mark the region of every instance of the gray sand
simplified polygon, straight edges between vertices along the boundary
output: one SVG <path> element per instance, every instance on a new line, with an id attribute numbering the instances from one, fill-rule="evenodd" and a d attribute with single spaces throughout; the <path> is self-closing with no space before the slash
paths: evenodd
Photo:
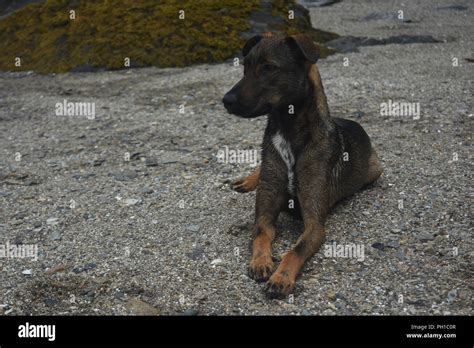
<path id="1" fill-rule="evenodd" d="M 472 301 L 472 118 L 473 64 L 464 59 L 472 57 L 474 31 L 473 8 L 471 1 L 372 1 L 366 0 L 310 9 L 313 26 L 345 35 L 383 37 L 404 34 L 432 35 L 444 43 L 361 47 L 359 53 L 336 54 L 318 63 L 332 115 L 358 121 L 367 130 L 386 170 L 376 184 L 336 206 L 327 222 L 328 243 L 364 245 L 364 259 L 326 257 L 323 249 L 308 262 L 298 280 L 293 298 L 282 300 L 266 300 L 261 285 L 246 276 L 255 193 L 241 194 L 230 191 L 229 182 L 252 171 L 250 164 L 225 164 L 217 162 L 216 155 L 225 145 L 232 149 L 259 149 L 266 118 L 243 120 L 227 114 L 220 102 L 223 95 L 240 77 L 243 71 L 229 63 L 174 69 L 147 68 L 113 72 L 64 74 L 43 76 L 32 73 L 0 73 L 0 244 L 36 244 L 39 259 L 4 258 L 0 260 L 0 314 L 125 314 L 129 313 L 194 314 L 473 314 Z M 277 258 L 295 242 L 303 224 L 283 215 L 280 219 L 274 253 Z M 95 102 L 96 118 L 55 115 L 55 104 L 64 101 Z M 381 104 L 389 101 L 419 103 L 421 117 L 380 115 Z M 361 20 L 372 13 L 395 13 L 401 9 L 410 22 L 392 20 Z M 467 10 L 437 9 L 454 4 L 467 6 Z M 458 59 L 459 66 L 453 67 L 453 57 Z M 342 65 L 346 57 L 350 66 Z M 178 111 L 184 103 L 184 114 Z"/>

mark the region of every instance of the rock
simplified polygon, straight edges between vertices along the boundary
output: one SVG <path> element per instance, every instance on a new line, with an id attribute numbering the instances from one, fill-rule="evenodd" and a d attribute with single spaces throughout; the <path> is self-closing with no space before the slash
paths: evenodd
<path id="1" fill-rule="evenodd" d="M 454 290 L 449 291 L 447 297 L 448 304 L 449 303 L 453 303 L 457 297 L 457 289 L 452 289 Z"/>
<path id="2" fill-rule="evenodd" d="M 125 206 L 131 206 L 136 205 L 142 201 L 139 199 L 135 199 L 129 198 L 125 200 L 124 201 Z"/>
<path id="3" fill-rule="evenodd" d="M 186 226 L 186 230 L 190 231 L 191 232 L 198 232 L 200 230 L 200 226 L 198 225 L 193 224 L 191 225 Z"/>
<path id="4" fill-rule="evenodd" d="M 345 36 L 328 42 L 325 44 L 329 47 L 332 48 L 341 53 L 359 52 L 358 47 L 363 46 L 388 45 L 389 44 L 401 44 L 424 43 L 438 43 L 443 42 L 436 39 L 429 35 L 398 35 L 382 39 L 378 39 L 366 37 Z"/>
<path id="5" fill-rule="evenodd" d="M 437 10 L 449 10 L 460 11 L 464 11 L 468 10 L 468 7 L 461 5 L 447 5 L 449 6 L 439 7 L 438 6 Z"/>
<path id="6" fill-rule="evenodd" d="M 198 315 L 199 311 L 195 309 L 191 309 L 193 308 L 189 309 L 186 309 L 183 313 L 184 316 L 194 316 Z"/>
<path id="7" fill-rule="evenodd" d="M 375 243 L 374 244 L 373 242 L 372 247 L 379 250 L 384 250 L 386 247 L 383 243 L 377 242 Z"/>
<path id="8" fill-rule="evenodd" d="M 32 270 L 30 269 L 25 269 L 27 270 L 23 270 L 22 273 L 24 275 L 32 275 Z"/>
<path id="9" fill-rule="evenodd" d="M 316 7 L 323 7 L 330 6 L 337 3 L 341 1 L 342 0 L 297 0 L 298 3 L 307 8 Z"/>
<path id="10" fill-rule="evenodd" d="M 329 290 L 331 291 L 328 291 L 326 295 L 329 300 L 332 301 L 336 299 L 336 295 L 333 291 Z"/>
<path id="11" fill-rule="evenodd" d="M 397 240 L 393 240 L 389 241 L 386 245 L 387 247 L 392 248 L 398 248 L 400 246 L 400 242 Z"/>
<path id="12" fill-rule="evenodd" d="M 195 260 L 199 259 L 204 253 L 204 248 L 197 246 L 190 252 L 186 254 L 190 259 Z"/>
<path id="13" fill-rule="evenodd" d="M 61 234 L 59 230 L 53 230 L 51 233 L 51 238 L 53 241 L 57 241 L 61 240 Z"/>
<path id="14" fill-rule="evenodd" d="M 433 234 L 425 232 L 420 232 L 416 234 L 416 238 L 421 241 L 430 241 L 435 239 L 433 238 L 435 238 Z"/>
<path id="15" fill-rule="evenodd" d="M 114 298 L 121 301 L 125 301 L 127 296 L 123 293 L 124 292 L 118 291 L 114 293 Z"/>
<path id="16" fill-rule="evenodd" d="M 73 272 L 77 274 L 82 272 L 90 270 L 96 268 L 97 265 L 95 263 L 91 262 L 86 264 L 82 267 L 77 267 L 73 269 Z"/>
<path id="17" fill-rule="evenodd" d="M 223 262 L 223 260 L 219 258 L 215 259 L 211 261 L 211 266 L 216 267 L 214 266 L 221 265 Z"/>
<path id="18" fill-rule="evenodd" d="M 48 224 L 46 225 L 54 226 L 58 224 L 59 222 L 59 218 L 48 218 L 46 222 Z"/>
<path id="19" fill-rule="evenodd" d="M 129 172 L 124 172 L 112 173 L 111 176 L 113 176 L 115 180 L 120 181 L 130 181 L 135 179 L 138 175 L 136 172 L 132 171 L 127 171 Z"/>
<path id="20" fill-rule="evenodd" d="M 58 305 L 58 301 L 54 299 L 49 298 L 45 298 L 47 299 L 44 299 L 44 302 L 46 306 L 51 307 L 56 305 L 57 303 Z"/>
<path id="21" fill-rule="evenodd" d="M 405 17 L 405 15 L 401 20 L 398 16 L 398 13 L 394 12 L 373 12 L 368 15 L 362 18 L 362 21 L 382 20 L 385 21 L 396 21 L 408 23 L 412 22 L 411 20 Z"/>
<path id="22" fill-rule="evenodd" d="M 145 187 L 141 189 L 141 192 L 145 194 L 151 194 L 155 191 L 151 188 L 149 187 Z"/>
<path id="23" fill-rule="evenodd" d="M 156 158 L 151 158 L 147 157 L 145 161 L 145 165 L 148 167 L 153 167 L 158 166 L 158 162 Z"/>
<path id="24" fill-rule="evenodd" d="M 126 302 L 125 307 L 129 313 L 129 314 L 134 315 L 144 316 L 149 315 L 159 315 L 160 313 L 158 309 L 141 300 L 137 298 L 131 298 Z"/>

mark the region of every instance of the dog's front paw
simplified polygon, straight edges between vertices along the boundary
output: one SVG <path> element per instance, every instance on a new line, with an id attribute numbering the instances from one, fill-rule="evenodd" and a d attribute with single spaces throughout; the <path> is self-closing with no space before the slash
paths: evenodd
<path id="1" fill-rule="evenodd" d="M 262 282 L 268 280 L 272 274 L 274 270 L 274 264 L 271 257 L 259 257 L 251 259 L 250 265 L 248 271 L 251 278 L 259 282 Z"/>
<path id="2" fill-rule="evenodd" d="M 284 298 L 291 294 L 294 288 L 295 281 L 290 279 L 288 276 L 281 273 L 274 273 L 267 282 L 265 287 L 265 291 L 266 295 L 270 298 Z"/>
<path id="3" fill-rule="evenodd" d="M 248 177 L 247 177 L 237 180 L 232 183 L 232 189 L 235 191 L 242 193 L 250 192 L 256 189 L 257 184 L 256 180 L 254 180 Z"/>

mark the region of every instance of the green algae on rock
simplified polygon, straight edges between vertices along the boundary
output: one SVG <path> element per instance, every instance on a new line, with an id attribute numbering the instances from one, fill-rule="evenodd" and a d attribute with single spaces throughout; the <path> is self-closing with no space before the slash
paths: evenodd
<path id="1" fill-rule="evenodd" d="M 266 30 L 288 34 L 304 32 L 309 33 L 315 41 L 322 43 L 338 36 L 313 29 L 307 11 L 293 1 L 283 0 L 272 1 L 258 0 L 206 0 L 200 1 L 156 0 L 105 0 L 89 1 L 47 0 L 42 2 L 29 4 L 0 20 L 0 70 L 14 71 L 31 70 L 44 73 L 106 69 L 121 69 L 128 66 L 137 67 L 151 66 L 166 67 L 180 67 L 201 63 L 221 62 L 237 54 L 248 36 L 262 28 L 262 20 L 267 21 Z M 288 19 L 288 10 L 295 10 L 295 19 Z M 332 51 L 322 46 L 322 57 Z M 259 13 L 268 16 L 256 18 Z"/>

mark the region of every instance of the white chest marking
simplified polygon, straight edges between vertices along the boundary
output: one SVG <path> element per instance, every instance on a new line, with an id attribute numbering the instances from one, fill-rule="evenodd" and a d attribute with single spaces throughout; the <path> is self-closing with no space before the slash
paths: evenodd
<path id="1" fill-rule="evenodd" d="M 278 132 L 273 136 L 272 141 L 273 144 L 276 149 L 285 163 L 287 167 L 288 185 L 288 189 L 289 193 L 294 194 L 294 174 L 293 169 L 295 162 L 294 156 L 292 152 L 290 143 L 286 141 L 286 139 Z"/>

